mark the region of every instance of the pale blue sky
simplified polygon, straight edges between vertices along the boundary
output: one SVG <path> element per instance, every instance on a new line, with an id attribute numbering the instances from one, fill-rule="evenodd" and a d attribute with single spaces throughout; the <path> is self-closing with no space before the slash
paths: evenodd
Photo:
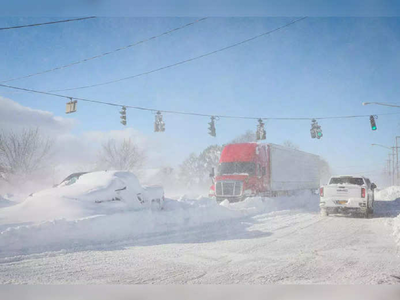
<path id="1" fill-rule="evenodd" d="M 178 110 L 212 114 L 244 115 L 258 117 L 309 117 L 400 112 L 400 109 L 377 106 L 361 106 L 364 101 L 398 103 L 400 59 L 398 53 L 400 42 L 400 18 L 316 18 L 312 17 L 282 30 L 235 48 L 189 63 L 142 77 L 100 87 L 62 93 L 73 96 L 169 110 Z M 45 91 L 96 83 L 120 78 L 147 71 L 224 47 L 290 22 L 297 17 L 273 18 L 212 18 L 171 34 L 124 51 L 62 70 L 8 83 L 12 85 Z M 0 56 L 0 81 L 62 65 L 139 41 L 190 22 L 197 18 L 99 18 L 92 20 L 0 32 L 1 39 Z M 351 171 L 368 171 L 381 169 L 387 156 L 386 149 L 371 147 L 371 142 L 392 146 L 399 131 L 399 116 L 382 116 L 377 121 L 378 130 L 372 133 L 368 119 L 330 120 L 319 121 L 325 136 L 320 140 L 310 139 L 310 121 L 266 121 L 267 142 L 280 143 L 290 139 L 303 150 L 322 155 L 339 171 L 350 171 L 346 166 L 354 166 Z M 248 129 L 255 130 L 257 121 L 220 119 L 217 123 L 217 139 L 207 135 L 207 118 L 165 115 L 166 128 L 165 137 L 171 139 L 176 156 L 172 160 L 177 162 L 190 152 L 198 152 L 210 144 L 225 143 Z M 23 105 L 52 112 L 56 115 L 79 120 L 73 131 L 78 133 L 90 130 L 122 130 L 117 108 L 79 102 L 77 114 L 65 115 L 65 100 L 57 98 L 26 93 L 17 93 L 1 88 L 0 95 L 11 99 Z M 128 125 L 148 135 L 152 135 L 154 116 L 148 112 L 128 110 Z M 0 27 L 55 20 L 60 18 L 2 17 Z"/>

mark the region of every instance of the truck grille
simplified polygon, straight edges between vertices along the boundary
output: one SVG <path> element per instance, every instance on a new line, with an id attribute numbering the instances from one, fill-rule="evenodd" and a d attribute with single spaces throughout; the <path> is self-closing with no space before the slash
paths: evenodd
<path id="1" fill-rule="evenodd" d="M 240 181 L 220 181 L 222 182 L 217 182 L 216 187 L 216 195 L 219 196 L 240 196 L 242 193 L 242 182 Z"/>

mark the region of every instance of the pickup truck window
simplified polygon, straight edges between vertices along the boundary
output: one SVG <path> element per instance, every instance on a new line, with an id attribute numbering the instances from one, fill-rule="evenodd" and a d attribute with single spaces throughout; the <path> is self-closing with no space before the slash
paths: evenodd
<path id="1" fill-rule="evenodd" d="M 332 177 L 329 184 L 349 184 L 358 185 L 360 186 L 364 184 L 364 180 L 362 178 L 346 177 L 334 177 L 333 179 Z"/>

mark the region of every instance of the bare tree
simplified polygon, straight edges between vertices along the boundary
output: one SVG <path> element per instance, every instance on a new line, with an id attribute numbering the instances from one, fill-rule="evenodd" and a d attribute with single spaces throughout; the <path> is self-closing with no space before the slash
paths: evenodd
<path id="1" fill-rule="evenodd" d="M 51 139 L 42 135 L 38 128 L 30 128 L 17 132 L 0 132 L 0 179 L 8 181 L 12 177 L 17 176 L 26 177 L 50 165 L 49 160 L 53 144 Z"/>
<path id="2" fill-rule="evenodd" d="M 256 142 L 256 136 L 255 132 L 249 130 L 245 132 L 245 133 L 238 136 L 230 142 L 233 144 L 239 143 L 243 143 Z"/>
<path id="3" fill-rule="evenodd" d="M 121 142 L 117 143 L 114 139 L 110 139 L 105 143 L 102 146 L 99 157 L 99 162 L 101 166 L 107 168 L 107 169 L 122 170 L 139 172 L 143 166 L 146 159 L 146 156 L 143 150 L 133 143 L 134 142 L 130 139 L 125 139 Z"/>
<path id="4" fill-rule="evenodd" d="M 187 187 L 204 188 L 208 188 L 211 183 L 209 175 L 212 168 L 217 166 L 219 161 L 220 155 L 223 147 L 216 145 L 212 145 L 204 149 L 198 156 L 194 153 L 190 154 L 189 157 L 184 160 L 180 167 L 180 171 L 178 175 L 179 180 Z"/>

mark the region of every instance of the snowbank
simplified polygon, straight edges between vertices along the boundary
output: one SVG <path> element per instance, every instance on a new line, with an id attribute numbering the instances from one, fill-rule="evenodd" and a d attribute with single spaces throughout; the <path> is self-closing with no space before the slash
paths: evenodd
<path id="1" fill-rule="evenodd" d="M 66 249 L 82 249 L 89 246 L 94 247 L 106 244 L 112 244 L 129 240 L 134 244 L 135 239 L 154 233 L 166 232 L 190 227 L 203 226 L 212 222 L 223 222 L 227 220 L 250 217 L 256 214 L 289 209 L 297 209 L 318 210 L 319 196 L 306 194 L 301 196 L 293 197 L 269 198 L 249 198 L 239 203 L 229 203 L 225 202 L 220 205 L 214 200 L 207 198 L 173 200 L 166 199 L 163 210 L 148 210 L 120 212 L 82 217 L 74 220 L 62 219 L 49 220 L 41 223 L 24 225 L 11 225 L 4 227 L 0 234 L 0 258 L 27 254 Z"/>
<path id="2" fill-rule="evenodd" d="M 27 222 L 36 222 L 64 218 L 68 220 L 74 220 L 94 215 L 104 214 L 108 214 L 130 210 L 139 210 L 149 206 L 149 198 L 154 197 L 158 194 L 162 196 L 162 188 L 156 187 L 150 187 L 146 188 L 142 187 L 134 174 L 130 172 L 114 171 L 101 171 L 89 173 L 82 175 L 78 178 L 74 178 L 55 187 L 38 192 L 28 197 L 22 202 L 12 207 L 5 208 L 0 210 L 0 224 Z"/>
<path id="3" fill-rule="evenodd" d="M 375 199 L 378 200 L 383 200 L 388 201 L 395 200 L 399 198 L 400 198 L 400 186 L 391 186 L 382 190 L 376 190 L 375 193 Z"/>
<path id="4" fill-rule="evenodd" d="M 399 204 L 397 199 L 400 199 L 400 186 L 391 186 L 382 190 L 376 191 L 375 192 L 375 200 L 386 201 L 394 201 L 390 203 L 390 209 L 394 212 L 399 211 L 400 213 L 399 207 L 400 209 Z M 396 241 L 399 246 L 400 246 L 400 215 L 393 219 L 393 223 L 391 220 L 389 224 L 393 225 L 394 235 Z"/>
<path id="5" fill-rule="evenodd" d="M 394 233 L 393 232 L 396 241 L 400 248 L 400 215 L 394 219 L 393 225 Z"/>

